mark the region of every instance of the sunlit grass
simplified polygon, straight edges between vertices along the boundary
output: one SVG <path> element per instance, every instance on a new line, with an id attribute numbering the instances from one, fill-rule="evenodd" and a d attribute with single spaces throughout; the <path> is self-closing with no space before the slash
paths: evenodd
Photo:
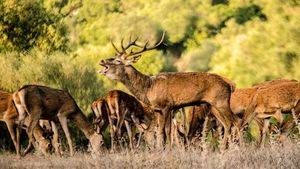
<path id="1" fill-rule="evenodd" d="M 226 151 L 221 153 L 218 151 L 201 151 L 201 149 L 196 147 L 190 147 L 186 149 L 173 149 L 172 151 L 164 150 L 160 151 L 156 150 L 152 151 L 130 151 L 124 150 L 120 152 L 113 153 L 103 152 L 99 155 L 92 155 L 88 153 L 78 153 L 71 157 L 61 157 L 53 156 L 47 157 L 36 155 L 29 155 L 20 159 L 13 154 L 7 153 L 0 155 L 0 164 L 1 168 L 72 168 L 215 168 L 213 169 L 222 168 L 298 168 L 300 165 L 300 145 L 298 141 L 297 143 L 288 143 L 284 145 L 278 144 L 271 144 L 261 148 L 253 147 L 244 147 L 232 146 Z"/>

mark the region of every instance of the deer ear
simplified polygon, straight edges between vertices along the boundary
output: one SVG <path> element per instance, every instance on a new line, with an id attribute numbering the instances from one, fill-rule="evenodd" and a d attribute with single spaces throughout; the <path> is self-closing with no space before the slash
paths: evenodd
<path id="1" fill-rule="evenodd" d="M 134 63 L 135 63 L 140 59 L 141 55 L 136 55 L 138 56 L 135 56 L 129 59 L 126 59 L 124 63 L 126 65 L 130 65 Z"/>
<path id="2" fill-rule="evenodd" d="M 134 56 L 132 59 L 132 63 L 136 63 L 141 57 L 141 55 L 136 55 L 138 56 Z"/>

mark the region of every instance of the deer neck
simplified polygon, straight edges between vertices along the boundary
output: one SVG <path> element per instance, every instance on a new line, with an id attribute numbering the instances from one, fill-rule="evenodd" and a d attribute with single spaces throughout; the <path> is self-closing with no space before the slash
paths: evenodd
<path id="1" fill-rule="evenodd" d="M 143 74 L 130 65 L 131 66 L 126 67 L 125 72 L 126 75 L 121 79 L 121 81 L 127 88 L 132 94 L 144 103 L 149 104 L 149 101 L 147 97 L 147 93 L 149 89 L 151 86 L 151 81 L 150 76 Z"/>
<path id="2" fill-rule="evenodd" d="M 93 126 L 88 123 L 87 119 L 80 110 L 72 117 L 74 120 L 74 121 L 78 128 L 80 128 L 84 134 L 89 140 L 90 138 L 94 133 Z"/>

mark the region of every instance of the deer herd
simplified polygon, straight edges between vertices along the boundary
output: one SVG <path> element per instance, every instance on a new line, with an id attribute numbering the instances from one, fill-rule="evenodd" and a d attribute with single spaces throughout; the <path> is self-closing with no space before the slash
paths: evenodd
<path id="1" fill-rule="evenodd" d="M 259 124 L 261 135 L 259 143 L 263 144 L 270 129 L 282 135 L 287 135 L 291 129 L 297 127 L 299 131 L 298 118 L 300 111 L 300 84 L 297 80 L 280 79 L 269 81 L 255 85 L 249 88 L 236 88 L 234 83 L 224 77 L 211 73 L 189 72 L 163 73 L 153 76 L 147 76 L 136 69 L 131 65 L 140 59 L 142 53 L 159 47 L 164 40 L 165 32 L 158 43 L 151 46 L 147 43 L 143 45 L 138 44 L 138 38 L 130 40 L 125 46 L 122 39 L 119 49 L 112 43 L 116 52 L 115 56 L 100 61 L 99 65 L 105 68 L 98 72 L 112 80 L 123 83 L 132 95 L 119 90 L 112 90 L 91 104 L 91 108 L 93 112 L 93 122 L 90 123 L 78 106 L 73 97 L 66 91 L 38 85 L 25 85 L 13 93 L 0 91 L 0 120 L 5 122 L 16 150 L 17 155 L 25 155 L 31 150 L 32 146 L 47 156 L 53 146 L 56 155 L 61 155 L 62 151 L 57 124 L 59 123 L 65 135 L 69 148 L 70 155 L 74 154 L 73 144 L 67 122 L 72 121 L 84 134 L 89 141 L 92 152 L 98 152 L 102 149 L 104 141 L 104 134 L 107 128 L 110 136 L 110 147 L 112 151 L 116 150 L 117 144 L 124 145 L 121 140 L 128 137 L 130 149 L 139 148 L 142 139 L 149 148 L 164 148 L 179 145 L 182 139 L 186 145 L 196 136 L 197 131 L 201 131 L 202 138 L 213 128 L 220 128 L 217 130 L 224 133 L 221 142 L 221 149 L 226 149 L 229 138 L 236 134 L 240 144 L 243 144 L 243 133 L 247 125 L 254 120 Z M 20 134 L 22 129 L 26 129 L 29 141 L 26 150 L 20 153 Z M 275 127 L 271 128 L 270 118 L 276 119 Z M 53 135 L 50 140 L 45 137 L 45 132 Z M 290 114 L 290 118 L 284 120 L 284 114 Z M 189 111 L 185 112 L 185 107 L 190 107 Z M 179 114 L 181 118 L 176 118 Z"/>

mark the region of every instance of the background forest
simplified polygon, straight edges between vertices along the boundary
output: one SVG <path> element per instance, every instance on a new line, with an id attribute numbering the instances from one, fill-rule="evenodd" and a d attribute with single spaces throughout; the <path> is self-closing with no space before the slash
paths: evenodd
<path id="1" fill-rule="evenodd" d="M 140 44 L 148 40 L 153 43 L 166 31 L 165 45 L 158 50 L 152 51 L 145 54 L 135 67 L 146 74 L 155 74 L 166 71 L 201 71 L 218 73 L 234 81 L 238 87 L 246 87 L 256 83 L 281 77 L 290 78 L 300 80 L 300 2 L 296 0 L 177 0 L 53 0 L 0 0 L 0 89 L 8 91 L 13 91 L 25 84 L 39 84 L 67 90 L 72 94 L 86 115 L 91 113 L 90 106 L 91 102 L 102 95 L 107 91 L 114 88 L 125 89 L 122 85 L 109 80 L 103 76 L 97 74 L 99 60 L 113 55 L 114 51 L 110 43 L 111 39 L 118 44 L 123 37 L 127 41 L 130 36 L 140 36 Z"/>
<path id="2" fill-rule="evenodd" d="M 5 90 L 13 91 L 25 84 L 36 83 L 69 90 L 79 103 L 82 108 L 88 113 L 90 102 L 108 90 L 116 87 L 115 83 L 96 73 L 99 68 L 97 64 L 100 59 L 114 55 L 110 39 L 117 43 L 123 38 L 128 41 L 129 36 L 139 36 L 143 44 L 147 39 L 154 43 L 161 35 L 162 31 L 166 31 L 167 36 L 164 47 L 159 50 L 147 53 L 136 66 L 140 70 L 148 74 L 156 74 L 163 71 L 203 71 L 214 72 L 225 76 L 237 83 L 238 87 L 245 87 L 263 81 L 281 77 L 300 79 L 300 10 L 299 1 L 293 0 L 282 1 L 254 0 L 234 0 L 230 1 L 222 0 L 156 0 L 152 1 L 138 0 L 125 1 L 121 0 L 105 0 L 101 1 L 91 0 L 21 0 L 0 0 L 0 77 L 0 87 Z"/>

